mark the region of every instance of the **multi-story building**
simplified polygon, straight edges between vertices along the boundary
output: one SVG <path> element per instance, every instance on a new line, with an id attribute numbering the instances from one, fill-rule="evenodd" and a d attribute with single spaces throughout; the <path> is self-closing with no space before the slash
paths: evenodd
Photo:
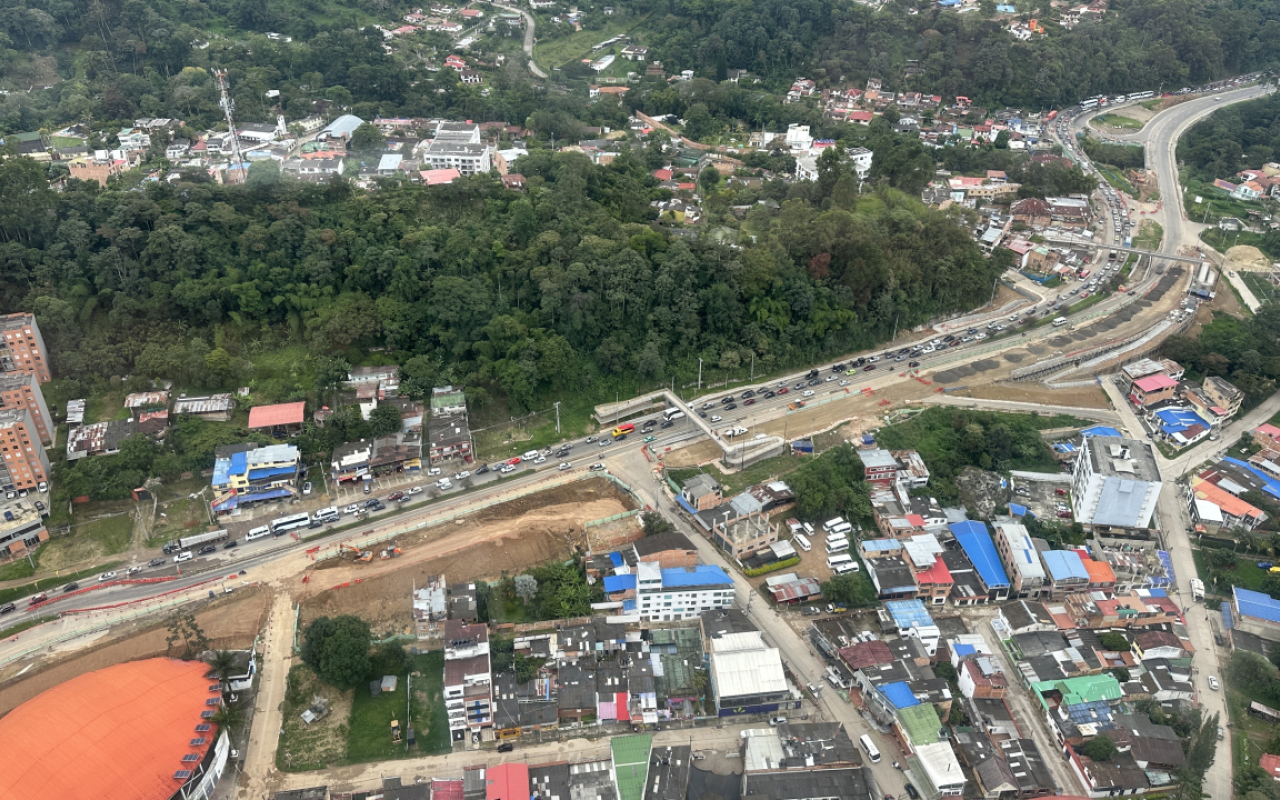
<path id="1" fill-rule="evenodd" d="M 32 490 L 47 486 L 50 472 L 50 462 L 40 439 L 39 433 L 30 410 L 26 408 L 0 409 L 0 453 L 3 457 L 0 467 L 0 490 L 9 491 Z"/>
<path id="2" fill-rule="evenodd" d="M 909 489 L 922 488 L 928 484 L 929 472 L 922 459 L 916 451 L 890 451 L 879 449 L 858 450 L 858 455 L 864 465 L 864 479 L 867 483 L 884 488 L 899 486 Z"/>
<path id="3" fill-rule="evenodd" d="M 721 567 L 705 565 L 691 568 L 664 569 L 656 562 L 641 561 L 636 565 L 636 608 L 643 621 L 667 621 L 697 618 L 703 611 L 731 607 L 734 603 L 733 582 Z"/>
<path id="4" fill-rule="evenodd" d="M 75 158 L 67 163 L 71 177 L 78 180 L 98 182 L 105 189 L 110 178 L 123 173 L 126 162 L 123 158 L 115 158 L 104 151 L 100 151 L 92 157 Z"/>
<path id="5" fill-rule="evenodd" d="M 34 374 L 41 385 L 51 379 L 47 358 L 47 351 L 33 313 L 14 313 L 0 316 L 0 330 L 3 334 L 3 341 L 0 341 L 0 372 L 7 373 L 17 372 Z"/>
<path id="6" fill-rule="evenodd" d="M 47 512 L 39 512 L 30 498 L 16 499 L 0 503 L 0 553 L 4 553 L 12 557 L 19 557 L 28 549 L 36 546 L 50 537 L 43 521 Z"/>
<path id="7" fill-rule="evenodd" d="M 298 448 L 293 445 L 282 444 L 259 448 L 254 443 L 216 448 L 214 473 L 211 484 L 214 491 L 213 510 L 220 513 L 229 512 L 243 505 L 260 501 L 277 500 L 295 496 L 298 470 Z"/>
<path id="8" fill-rule="evenodd" d="M 1201 390 L 1216 407 L 1226 411 L 1225 416 L 1233 416 L 1239 411 L 1243 398 L 1243 393 L 1231 383 L 1219 377 L 1210 376 L 1203 379 Z"/>
<path id="9" fill-rule="evenodd" d="M 37 378 L 33 373 L 0 373 L 0 410 L 24 408 L 30 411 L 34 427 L 38 434 L 40 441 L 46 445 L 52 445 L 55 427 Z"/>
<path id="10" fill-rule="evenodd" d="M 428 459 L 431 464 L 454 458 L 460 458 L 467 462 L 471 461 L 472 447 L 465 396 L 463 389 L 450 386 L 433 388 L 430 403 L 430 418 L 428 422 Z"/>
<path id="11" fill-rule="evenodd" d="M 1162 485 L 1152 446 L 1146 442 L 1110 436 L 1094 436 L 1083 439 L 1082 451 L 1077 458 L 1071 489 L 1075 520 L 1086 526 L 1098 528 L 1149 528 Z"/>
<path id="12" fill-rule="evenodd" d="M 1045 572 L 1037 551 L 1024 525 L 1008 520 L 998 520 L 992 523 L 995 532 L 994 539 L 995 547 L 1005 566 L 1011 583 L 1010 590 L 1011 597 L 1038 596 L 1044 584 Z"/>
<path id="13" fill-rule="evenodd" d="M 712 522 L 710 536 L 713 542 L 731 557 L 740 560 L 748 558 L 758 552 L 767 548 L 778 540 L 777 526 L 769 522 L 765 515 L 755 515 L 743 516 L 735 519 L 730 516 L 733 512 L 731 506 L 724 511 L 726 522 Z"/>
<path id="14" fill-rule="evenodd" d="M 445 626 L 444 698 L 451 739 L 456 742 L 466 741 L 468 732 L 473 737 L 479 737 L 482 730 L 493 726 L 491 665 L 487 626 L 483 624 L 467 624 L 460 620 L 448 620 Z"/>
<path id="15" fill-rule="evenodd" d="M 412 610 L 417 638 L 421 640 L 439 639 L 443 635 L 445 623 L 448 618 L 448 589 L 445 576 L 441 574 L 429 576 L 424 587 L 414 589 L 412 597 Z"/>
<path id="16" fill-rule="evenodd" d="M 767 646 L 760 631 L 727 633 L 711 639 L 710 666 L 712 688 L 716 698 L 718 716 L 723 717 L 746 713 L 766 713 L 795 705 L 778 649 Z"/>
<path id="17" fill-rule="evenodd" d="M 714 478 L 704 473 L 699 473 L 686 481 L 681 488 L 680 496 L 689 507 L 692 513 L 713 509 L 719 506 L 723 501 L 722 489 Z"/>

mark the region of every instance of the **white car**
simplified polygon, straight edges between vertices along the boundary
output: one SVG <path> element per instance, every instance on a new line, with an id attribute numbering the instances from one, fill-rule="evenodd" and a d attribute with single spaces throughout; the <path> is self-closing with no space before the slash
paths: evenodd
<path id="1" fill-rule="evenodd" d="M 113 571 L 109 571 L 102 574 L 98 577 L 98 582 L 104 582 L 114 580 L 117 578 L 117 573 Z"/>
<path id="2" fill-rule="evenodd" d="M 459 472 L 454 475 L 454 480 L 458 480 L 460 481 L 469 477 L 470 477 L 471 473 L 465 470 Z"/>
<path id="3" fill-rule="evenodd" d="M 350 504 L 344 508 L 342 513 L 347 514 L 357 514 L 360 510 L 360 506 L 357 504 Z"/>
<path id="4" fill-rule="evenodd" d="M 447 478 L 440 478 L 436 483 L 437 488 L 442 491 L 448 490 L 452 488 L 452 482 Z"/>
<path id="5" fill-rule="evenodd" d="M 936 348 L 931 344 L 922 349 L 920 353 L 926 354 L 935 352 Z"/>
<path id="6" fill-rule="evenodd" d="M 175 563 L 179 563 L 191 560 L 195 557 L 190 551 L 183 551 L 178 554 L 174 559 Z"/>
<path id="7" fill-rule="evenodd" d="M 1212 676 L 1208 676 L 1208 682 L 1210 689 L 1214 691 L 1218 691 L 1220 687 L 1219 683 L 1216 677 L 1211 675 Z"/>
<path id="8" fill-rule="evenodd" d="M 414 486 L 408 490 L 408 494 L 411 495 L 419 494 L 423 492 L 423 486 Z"/>
<path id="9" fill-rule="evenodd" d="M 510 464 L 505 464 L 499 469 L 499 473 L 508 474 L 515 471 L 516 467 Z"/>
<path id="10" fill-rule="evenodd" d="M 810 397 L 814 396 L 815 392 L 812 390 L 805 390 L 802 394 L 803 397 Z"/>
<path id="11" fill-rule="evenodd" d="M 534 464 L 542 464 L 547 461 L 546 457 L 542 455 L 538 455 L 533 461 Z"/>
<path id="12" fill-rule="evenodd" d="M 308 481 L 303 484 L 302 490 L 304 495 L 310 495 L 312 491 L 312 483 Z"/>
<path id="13" fill-rule="evenodd" d="M 832 375 L 832 376 L 827 377 L 825 382 L 830 382 L 835 381 L 837 380 L 837 376 Z"/>
<path id="14" fill-rule="evenodd" d="M 718 415 L 713 415 L 709 418 L 711 423 L 717 423 L 722 421 L 722 417 Z"/>
<path id="15" fill-rule="evenodd" d="M 848 380 L 842 380 L 839 382 L 839 386 L 846 386 L 850 385 L 850 381 Z"/>
<path id="16" fill-rule="evenodd" d="M 558 466 L 558 471 L 564 471 L 572 468 L 572 464 L 569 462 L 561 462 Z"/>
<path id="17" fill-rule="evenodd" d="M 974 335 L 974 340 L 984 340 L 988 336 L 984 333 L 979 333 Z"/>
<path id="18" fill-rule="evenodd" d="M 540 456 L 539 451 L 535 450 L 525 452 L 522 456 L 522 459 L 527 461 L 536 459 Z"/>
<path id="19" fill-rule="evenodd" d="M 430 468 L 428 471 L 428 476 L 439 476 L 443 473 L 441 468 Z"/>

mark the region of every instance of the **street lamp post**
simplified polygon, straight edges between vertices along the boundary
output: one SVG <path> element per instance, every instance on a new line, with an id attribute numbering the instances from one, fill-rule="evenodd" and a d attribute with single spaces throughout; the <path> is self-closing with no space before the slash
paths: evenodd
<path id="1" fill-rule="evenodd" d="M 699 364 L 698 377 L 697 387 L 699 392 L 701 390 L 702 374 L 703 358 L 698 359 Z"/>

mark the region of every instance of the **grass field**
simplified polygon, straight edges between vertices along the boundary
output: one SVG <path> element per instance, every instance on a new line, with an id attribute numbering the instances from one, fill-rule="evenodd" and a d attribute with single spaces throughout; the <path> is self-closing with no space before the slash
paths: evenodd
<path id="1" fill-rule="evenodd" d="M 679 485 L 700 472 L 704 472 L 714 478 L 721 486 L 726 496 L 738 493 L 749 487 L 770 479 L 782 478 L 805 464 L 807 459 L 784 455 L 764 460 L 732 474 L 725 474 L 713 465 L 702 468 L 697 468 L 668 471 L 669 476 Z"/>
<path id="2" fill-rule="evenodd" d="M 545 41 L 539 40 L 534 47 L 534 61 L 548 71 L 561 67 L 573 60 L 585 58 L 599 58 L 609 52 L 608 48 L 592 53 L 592 47 L 602 42 L 622 34 L 642 21 L 628 15 L 616 15 L 607 21 L 604 27 L 598 30 L 584 30 Z M 538 21 L 538 30 L 549 29 L 556 24 L 545 17 L 540 17 Z"/>
<path id="3" fill-rule="evenodd" d="M 1138 227 L 1140 233 L 1134 237 L 1134 247 L 1138 248 L 1157 249 L 1163 237 L 1163 229 L 1160 224 L 1152 220 L 1141 220 Z"/>
<path id="4" fill-rule="evenodd" d="M 1277 297 L 1277 290 L 1263 274 L 1251 272 L 1239 272 L 1237 273 L 1258 299 L 1261 303 L 1274 303 Z"/>
<path id="5" fill-rule="evenodd" d="M 1139 130 L 1144 127 L 1144 123 L 1132 118 L 1116 114 L 1101 114 L 1094 118 L 1092 123 L 1096 127 L 1102 126 L 1127 129 L 1132 130 Z"/>
<path id="6" fill-rule="evenodd" d="M 396 691 L 371 698 L 367 689 L 361 687 L 355 691 L 348 728 L 347 763 L 360 763 L 450 752 L 450 740 L 446 713 L 442 695 L 444 656 L 440 650 L 414 657 L 411 670 L 421 673 L 410 681 L 408 672 L 401 674 Z M 396 719 L 401 725 L 402 741 L 397 743 L 391 740 L 390 723 Z M 412 751 L 405 745 L 404 736 L 410 726 L 415 729 L 416 747 Z M 406 693 L 411 690 L 413 695 L 410 706 L 411 716 L 406 716 Z"/>

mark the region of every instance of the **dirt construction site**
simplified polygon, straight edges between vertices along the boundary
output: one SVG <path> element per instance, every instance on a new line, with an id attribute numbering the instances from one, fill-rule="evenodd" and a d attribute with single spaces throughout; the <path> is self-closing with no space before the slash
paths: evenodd
<path id="1" fill-rule="evenodd" d="M 377 554 L 370 564 L 335 558 L 321 563 L 309 575 L 302 604 L 300 626 L 321 615 L 356 614 L 370 623 L 376 636 L 409 632 L 412 626 L 409 597 L 415 585 L 422 586 L 427 576 L 444 574 L 449 583 L 496 579 L 554 559 L 566 559 L 576 550 L 585 550 L 585 524 L 635 509 L 634 500 L 605 479 L 577 481 L 490 507 L 479 512 L 395 540 L 403 553 L 398 559 L 382 560 Z M 613 524 L 639 525 L 633 516 Z"/>

